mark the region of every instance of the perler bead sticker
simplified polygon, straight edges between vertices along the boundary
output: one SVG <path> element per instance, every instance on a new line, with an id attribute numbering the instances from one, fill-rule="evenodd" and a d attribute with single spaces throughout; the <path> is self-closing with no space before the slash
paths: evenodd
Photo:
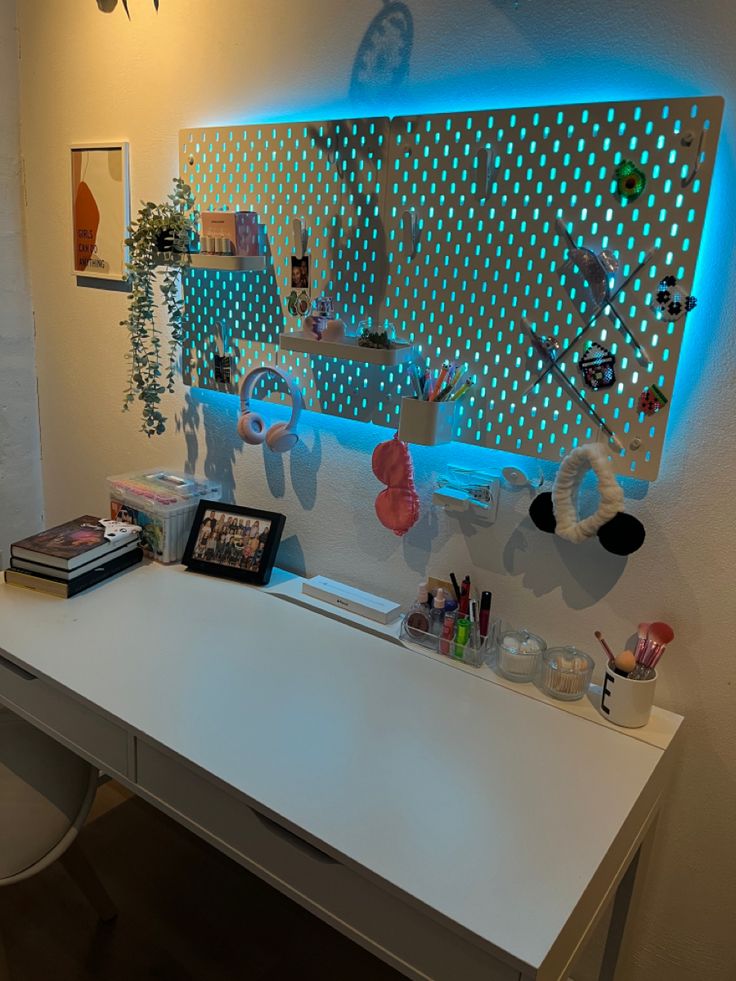
<path id="1" fill-rule="evenodd" d="M 615 358 L 608 349 L 596 343 L 592 343 L 582 358 L 579 365 L 586 385 L 595 391 L 604 388 L 611 388 L 615 382 Z"/>
<path id="2" fill-rule="evenodd" d="M 644 389 L 639 397 L 637 405 L 638 411 L 643 413 L 648 416 L 652 416 L 657 412 L 669 401 L 657 386 L 653 385 Z"/>
<path id="3" fill-rule="evenodd" d="M 663 314 L 665 318 L 671 321 L 675 321 L 679 319 L 696 306 L 698 300 L 693 296 L 687 295 L 678 287 L 676 277 L 670 275 L 663 278 L 659 283 L 653 308 Z"/>
<path id="4" fill-rule="evenodd" d="M 637 199 L 645 189 L 646 183 L 646 176 L 632 161 L 624 160 L 617 167 L 615 172 L 617 193 L 624 199 L 632 201 Z"/>

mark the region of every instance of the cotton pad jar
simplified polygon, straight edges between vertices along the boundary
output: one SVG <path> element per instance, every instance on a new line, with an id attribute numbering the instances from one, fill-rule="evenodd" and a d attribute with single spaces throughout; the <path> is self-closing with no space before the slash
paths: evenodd
<path id="1" fill-rule="evenodd" d="M 537 671 L 540 656 L 546 649 L 546 642 L 540 637 L 525 630 L 503 632 L 499 638 L 497 648 L 497 669 L 502 676 L 514 682 L 527 683 L 533 680 Z"/>
<path id="2" fill-rule="evenodd" d="M 572 646 L 549 649 L 543 653 L 541 681 L 543 690 L 550 696 L 557 699 L 570 701 L 580 699 L 587 690 L 591 680 L 594 664 L 592 657 Z"/>

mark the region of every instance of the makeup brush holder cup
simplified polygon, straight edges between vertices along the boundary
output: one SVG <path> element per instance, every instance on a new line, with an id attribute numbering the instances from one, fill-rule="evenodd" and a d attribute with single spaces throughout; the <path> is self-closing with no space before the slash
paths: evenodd
<path id="1" fill-rule="evenodd" d="M 604 677 L 601 695 L 601 710 L 605 718 L 618 726 L 630 728 L 640 728 L 648 723 L 653 705 L 656 680 L 656 671 L 653 678 L 646 680 L 633 680 L 626 676 L 617 674 L 607 668 Z"/>
<path id="2" fill-rule="evenodd" d="M 399 439 L 405 442 L 421 445 L 437 445 L 449 442 L 454 438 L 456 430 L 455 419 L 457 403 L 452 401 L 429 401 L 404 396 L 401 401 L 400 417 L 398 433 Z"/>

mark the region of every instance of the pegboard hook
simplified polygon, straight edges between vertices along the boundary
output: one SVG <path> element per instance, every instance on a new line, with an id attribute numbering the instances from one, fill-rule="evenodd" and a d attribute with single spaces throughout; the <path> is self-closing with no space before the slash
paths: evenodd
<path id="1" fill-rule="evenodd" d="M 494 168 L 494 153 L 492 144 L 488 143 L 478 148 L 477 158 L 478 162 L 477 167 L 477 176 L 476 180 L 477 188 L 477 194 L 479 201 L 483 202 L 489 194 L 495 171 Z"/>
<path id="2" fill-rule="evenodd" d="M 699 171 L 701 163 L 701 157 L 704 153 L 706 144 L 707 130 L 703 127 L 700 132 L 697 148 L 695 156 L 694 164 L 689 170 L 688 174 L 682 178 L 681 185 L 684 189 L 692 183 Z M 691 146 L 694 140 L 693 132 L 689 131 L 682 135 L 681 141 L 684 146 Z"/>
<path id="3" fill-rule="evenodd" d="M 305 221 L 301 216 L 293 219 L 292 225 L 294 236 L 294 253 L 297 258 L 301 259 L 307 250 L 308 242 L 308 230 Z"/>
<path id="4" fill-rule="evenodd" d="M 405 210 L 402 214 L 402 233 L 404 238 L 405 250 L 407 251 L 409 259 L 413 259 L 418 250 L 421 233 L 416 208 L 412 208 Z"/>

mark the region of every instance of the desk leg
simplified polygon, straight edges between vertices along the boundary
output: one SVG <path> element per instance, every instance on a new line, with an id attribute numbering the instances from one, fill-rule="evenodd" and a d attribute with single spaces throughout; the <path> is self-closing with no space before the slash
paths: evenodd
<path id="1" fill-rule="evenodd" d="M 84 895 L 99 917 L 102 922 L 109 922 L 117 916 L 117 909 L 78 844 L 74 842 L 70 848 L 62 855 L 59 861 Z"/>
<path id="2" fill-rule="evenodd" d="M 599 981 L 617 981 L 617 966 L 627 924 L 636 919 L 636 910 L 641 900 L 641 885 L 650 854 L 657 822 L 655 818 L 618 886 L 615 897 L 599 974 Z"/>
<path id="3" fill-rule="evenodd" d="M 1 930 L 0 932 L 0 981 L 11 981 L 10 972 Z"/>

